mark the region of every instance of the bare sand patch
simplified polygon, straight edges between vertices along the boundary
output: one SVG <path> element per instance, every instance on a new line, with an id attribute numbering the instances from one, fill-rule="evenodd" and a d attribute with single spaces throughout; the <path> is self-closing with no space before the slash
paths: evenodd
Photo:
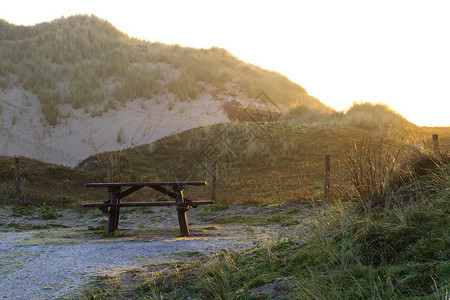
<path id="1" fill-rule="evenodd" d="M 222 108 L 222 101 L 208 93 L 201 94 L 195 100 L 182 102 L 175 99 L 174 95 L 168 94 L 160 95 L 150 99 L 137 99 L 122 104 L 118 104 L 116 110 L 110 109 L 99 116 L 92 117 L 85 109 L 74 109 L 69 105 L 62 105 L 61 112 L 62 117 L 56 126 L 52 127 L 46 124 L 41 113 L 39 100 L 36 95 L 19 87 L 0 91 L 0 101 L 2 108 L 0 123 L 0 155 L 11 156 L 23 156 L 40 160 L 45 162 L 59 164 L 73 167 L 89 156 L 106 151 L 114 151 L 149 143 L 166 136 L 197 127 L 212 124 L 228 122 L 229 120 Z"/>

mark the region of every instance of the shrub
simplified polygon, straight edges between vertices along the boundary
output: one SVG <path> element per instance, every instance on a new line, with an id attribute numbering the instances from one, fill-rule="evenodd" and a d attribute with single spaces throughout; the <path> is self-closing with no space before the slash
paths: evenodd
<path id="1" fill-rule="evenodd" d="M 41 208 L 40 209 L 40 217 L 45 220 L 56 219 L 61 217 L 62 215 L 58 213 L 55 212 L 51 206 L 45 205 Z"/>
<path id="2" fill-rule="evenodd" d="M 355 102 L 348 110 L 345 114 L 345 119 L 344 123 L 353 126 L 358 126 L 368 128 L 374 128 L 383 127 L 387 126 L 395 128 L 408 128 L 414 125 L 408 121 L 402 116 L 396 112 L 391 108 L 385 104 L 375 103 L 375 104 L 367 102 L 357 103 Z"/>
<path id="3" fill-rule="evenodd" d="M 20 216 L 29 215 L 33 214 L 33 208 L 29 208 L 22 206 L 14 206 L 12 210 L 13 217 L 14 216 Z"/>
<path id="4" fill-rule="evenodd" d="M 306 104 L 298 102 L 295 106 L 291 107 L 287 112 L 283 113 L 281 120 L 285 122 L 294 123 L 305 125 L 328 124 L 335 123 L 341 120 L 344 114 L 337 112 L 331 108 L 321 105 L 315 103 L 311 104 Z"/>
<path id="5" fill-rule="evenodd" d="M 378 207 L 385 207 L 386 193 L 389 189 L 389 184 L 402 170 L 402 160 L 400 156 L 403 154 L 401 148 L 396 148 L 389 146 L 384 140 L 371 141 L 364 139 L 359 141 L 352 141 L 348 147 L 347 155 L 341 163 L 341 167 L 350 179 L 354 189 L 358 195 L 357 200 L 362 210 L 369 211 L 373 208 Z"/>

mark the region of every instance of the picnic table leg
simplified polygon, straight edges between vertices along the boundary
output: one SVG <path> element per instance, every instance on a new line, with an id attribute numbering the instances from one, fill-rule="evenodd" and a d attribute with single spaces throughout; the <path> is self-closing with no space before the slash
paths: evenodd
<path id="1" fill-rule="evenodd" d="M 116 207 L 115 220 L 114 219 L 115 228 L 113 229 L 117 230 L 118 228 L 119 217 L 120 211 L 120 207 Z M 118 198 L 117 203 L 120 203 L 120 199 L 119 200 Z"/>
<path id="2" fill-rule="evenodd" d="M 190 236 L 188 223 L 186 213 L 186 211 L 190 210 L 190 206 L 187 206 L 177 205 L 177 209 L 178 221 L 179 223 L 181 236 L 189 237 Z M 174 187 L 174 191 L 176 195 L 176 200 L 177 204 L 179 204 L 184 203 L 183 188 L 184 187 Z"/>
<path id="3" fill-rule="evenodd" d="M 179 222 L 181 236 L 189 237 L 190 236 L 187 218 L 186 213 L 187 210 L 183 207 L 177 207 L 178 220 Z"/>
<path id="4" fill-rule="evenodd" d="M 119 209 L 120 208 L 116 206 L 113 206 L 109 207 L 109 215 L 108 230 L 108 234 L 114 233 L 118 226 Z M 120 192 L 120 188 L 114 187 L 112 191 L 111 196 L 110 203 L 113 204 L 118 204 L 119 202 L 118 195 Z"/>

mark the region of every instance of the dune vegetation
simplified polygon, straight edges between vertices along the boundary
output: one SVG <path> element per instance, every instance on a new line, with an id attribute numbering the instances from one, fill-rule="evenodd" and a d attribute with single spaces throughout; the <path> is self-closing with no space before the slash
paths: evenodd
<path id="1" fill-rule="evenodd" d="M 228 91 L 230 83 L 235 88 L 229 93 L 241 92 L 249 97 L 255 97 L 262 91 L 269 95 L 274 103 L 281 105 L 289 105 L 299 99 L 305 104 L 321 105 L 317 99 L 309 95 L 304 88 L 275 72 L 268 71 L 241 61 L 227 51 L 219 48 L 197 49 L 151 42 L 132 38 L 121 32 L 109 23 L 94 16 L 79 15 L 30 26 L 17 26 L 0 19 L 0 87 L 4 89 L 18 85 L 37 94 L 41 103 L 44 117 L 48 124 L 55 125 L 61 116 L 59 106 L 63 103 L 71 104 L 73 108 L 83 108 L 87 110 L 104 111 L 115 107 L 119 103 L 138 98 L 149 98 L 167 93 L 174 93 L 181 102 L 194 99 L 204 91 L 215 93 Z"/>
<path id="2" fill-rule="evenodd" d="M 370 129 L 387 130 L 390 128 L 396 131 L 401 130 L 412 130 L 418 126 L 410 122 L 400 114 L 387 105 L 379 103 L 361 102 L 354 102 L 353 105 L 344 111 L 336 111 L 328 107 L 320 105 L 305 105 L 301 103 L 297 103 L 284 113 L 281 119 L 284 123 L 301 124 L 307 126 L 311 126 L 324 125 L 338 127 L 354 127 Z"/>

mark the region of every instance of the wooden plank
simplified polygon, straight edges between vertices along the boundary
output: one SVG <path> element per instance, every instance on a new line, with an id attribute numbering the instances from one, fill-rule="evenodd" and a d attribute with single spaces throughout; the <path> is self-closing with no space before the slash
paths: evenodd
<path id="1" fill-rule="evenodd" d="M 151 187 L 152 186 L 170 186 L 172 187 L 189 185 L 194 186 L 208 185 L 206 181 L 186 181 L 184 182 L 134 182 L 112 183 L 88 183 L 84 184 L 84 187 L 118 187 L 131 186 L 131 187 L 135 186 L 135 187 L 139 186 L 143 187 L 147 186 Z"/>
<path id="2" fill-rule="evenodd" d="M 122 192 L 118 195 L 118 199 L 121 199 L 129 195 L 134 192 L 143 188 L 145 187 L 143 186 L 134 186 L 130 188 L 123 192 Z"/>
<path id="3" fill-rule="evenodd" d="M 108 202 L 104 203 L 88 203 L 81 205 L 84 207 L 111 207 L 115 206 L 126 207 L 132 207 L 153 206 L 177 206 L 177 202 L 171 201 L 160 201 L 158 202 L 122 202 L 118 204 L 112 204 Z M 204 205 L 213 204 L 216 202 L 212 201 L 192 201 L 193 205 L 192 206 L 194 207 L 200 205 Z M 181 206 L 186 206 L 191 204 L 187 202 L 186 202 L 178 204 Z"/>
<path id="4" fill-rule="evenodd" d="M 163 187 L 159 186 L 151 186 L 151 188 L 152 188 L 175 199 L 176 199 L 177 196 L 175 192 L 170 191 Z M 193 201 L 189 199 L 184 197 L 184 195 L 183 194 L 183 198 L 185 202 L 191 203 L 192 206 L 194 206 Z"/>
<path id="5" fill-rule="evenodd" d="M 161 186 L 150 186 L 150 188 L 152 188 L 158 191 L 175 199 L 176 199 L 176 197 L 175 193 Z"/>

